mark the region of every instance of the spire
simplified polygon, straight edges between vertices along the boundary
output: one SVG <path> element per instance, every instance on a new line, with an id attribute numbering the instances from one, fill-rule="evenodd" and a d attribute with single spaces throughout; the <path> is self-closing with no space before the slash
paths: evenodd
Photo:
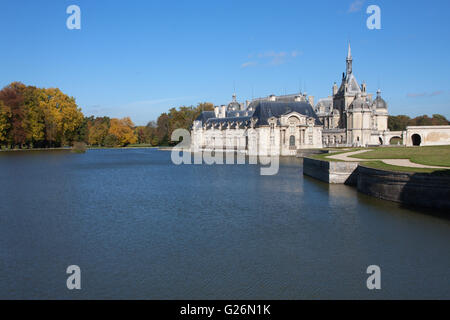
<path id="1" fill-rule="evenodd" d="M 234 80 L 233 83 L 233 93 L 232 98 L 233 102 L 236 101 L 236 84 Z"/>
<path id="2" fill-rule="evenodd" d="M 349 41 L 348 46 L 348 51 L 347 60 L 352 60 L 351 50 L 351 46 Z"/>
<path id="3" fill-rule="evenodd" d="M 349 41 L 348 48 L 348 53 L 346 61 L 346 62 L 347 69 L 346 67 L 347 78 L 351 73 L 352 75 L 352 61 L 351 48 L 350 43 Z"/>

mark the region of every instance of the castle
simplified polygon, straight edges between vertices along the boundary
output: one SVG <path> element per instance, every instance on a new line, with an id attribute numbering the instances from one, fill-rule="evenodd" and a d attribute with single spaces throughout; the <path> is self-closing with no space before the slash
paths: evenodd
<path id="1" fill-rule="evenodd" d="M 378 89 L 376 98 L 366 92 L 366 84 L 359 85 L 353 72 L 351 49 L 349 44 L 346 62 L 346 71 L 343 75 L 341 84 L 339 88 L 334 83 L 332 96 L 319 100 L 314 108 L 314 97 L 302 93 L 282 96 L 271 95 L 267 97 L 255 99 L 244 104 L 238 102 L 234 93 L 231 101 L 228 105 L 216 106 L 213 111 L 203 111 L 193 124 L 191 145 L 194 150 L 241 150 L 250 155 L 266 155 L 273 154 L 285 156 L 296 155 L 298 150 L 337 146 L 364 146 L 385 144 L 389 133 L 387 126 L 388 116 L 387 104 L 381 97 L 381 93 Z"/>
<path id="2" fill-rule="evenodd" d="M 388 112 L 387 103 L 382 99 L 380 90 L 379 89 L 374 100 L 372 94 L 367 93 L 365 81 L 360 87 L 353 72 L 353 61 L 350 44 L 346 60 L 346 71 L 342 76 L 341 84 L 339 88 L 335 82 L 332 89 L 332 96 L 320 100 L 315 107 L 315 111 L 323 125 L 323 146 L 362 146 L 387 144 L 385 137 L 388 132 Z"/>

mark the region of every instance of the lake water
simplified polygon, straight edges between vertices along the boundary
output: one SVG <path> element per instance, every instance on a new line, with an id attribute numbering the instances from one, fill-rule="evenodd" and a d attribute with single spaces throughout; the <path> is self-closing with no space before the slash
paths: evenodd
<path id="1" fill-rule="evenodd" d="M 0 298 L 53 299 L 294 299 L 450 298 L 450 220 L 424 211 L 402 208 L 398 204 L 370 198 L 347 186 L 330 186 L 302 175 L 302 160 L 282 157 L 279 174 L 275 176 L 261 176 L 257 165 L 188 165 L 176 166 L 171 163 L 169 152 L 152 149 L 122 149 L 118 150 L 91 150 L 84 154 L 71 154 L 67 152 L 20 152 L 0 154 Z M 370 265 L 380 265 L 382 290 L 370 292 L 366 286 L 366 268 Z M 66 287 L 66 267 L 77 264 L 81 269 L 81 291 L 69 291 Z"/>

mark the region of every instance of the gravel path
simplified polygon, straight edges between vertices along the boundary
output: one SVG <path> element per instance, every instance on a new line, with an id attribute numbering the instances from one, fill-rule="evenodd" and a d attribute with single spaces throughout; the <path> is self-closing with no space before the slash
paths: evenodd
<path id="1" fill-rule="evenodd" d="M 450 167 L 446 167 L 432 166 L 424 165 L 411 162 L 409 159 L 382 159 L 383 162 L 390 165 L 406 167 L 423 168 L 442 169 L 450 169 Z"/>
<path id="2" fill-rule="evenodd" d="M 374 151 L 372 150 L 361 150 L 359 151 L 355 151 L 341 154 L 329 156 L 325 157 L 328 158 L 338 160 L 351 162 L 355 162 L 364 161 L 363 159 L 357 159 L 348 157 L 351 156 L 363 153 L 370 151 Z"/>
<path id="3" fill-rule="evenodd" d="M 325 157 L 328 158 L 343 161 L 351 162 L 372 161 L 381 161 L 387 164 L 397 166 L 406 167 L 421 168 L 444 169 L 450 169 L 450 167 L 446 167 L 432 166 L 424 165 L 411 162 L 409 159 L 363 159 L 349 158 L 352 156 L 374 150 L 360 150 L 358 151 L 351 152 L 335 155 Z"/>

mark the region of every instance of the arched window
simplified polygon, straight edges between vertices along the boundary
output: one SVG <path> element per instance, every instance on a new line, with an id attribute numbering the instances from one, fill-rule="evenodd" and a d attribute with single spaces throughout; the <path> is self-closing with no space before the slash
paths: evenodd
<path id="1" fill-rule="evenodd" d="M 291 148 L 293 146 L 295 146 L 295 137 L 296 136 L 292 135 L 291 134 L 290 138 L 289 142 L 290 140 L 290 144 Z"/>

